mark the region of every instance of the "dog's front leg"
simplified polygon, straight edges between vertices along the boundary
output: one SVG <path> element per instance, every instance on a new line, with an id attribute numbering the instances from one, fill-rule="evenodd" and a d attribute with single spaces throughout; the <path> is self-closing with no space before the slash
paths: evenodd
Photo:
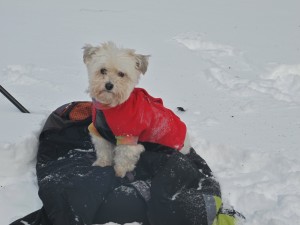
<path id="1" fill-rule="evenodd" d="M 183 154 L 188 154 L 190 153 L 191 145 L 189 135 L 187 132 L 186 135 L 183 148 L 179 151 Z"/>
<path id="2" fill-rule="evenodd" d="M 93 166 L 101 166 L 99 167 L 111 166 L 113 161 L 113 150 L 114 146 L 109 142 L 100 136 L 92 134 L 91 133 L 92 141 L 93 142 L 96 152 L 97 156 L 97 160 L 93 163 Z"/>
<path id="3" fill-rule="evenodd" d="M 123 177 L 125 176 L 127 172 L 133 171 L 136 165 L 136 164 L 140 157 L 140 154 L 145 150 L 143 145 L 139 144 L 135 145 L 120 145 L 116 146 L 115 150 L 114 165 L 115 172 L 117 177 Z"/>

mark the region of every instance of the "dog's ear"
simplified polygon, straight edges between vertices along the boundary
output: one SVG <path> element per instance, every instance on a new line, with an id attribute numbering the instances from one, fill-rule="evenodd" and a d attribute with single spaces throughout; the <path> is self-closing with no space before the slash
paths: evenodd
<path id="1" fill-rule="evenodd" d="M 81 49 L 85 50 L 83 52 L 83 60 L 86 65 L 89 61 L 90 61 L 92 57 L 95 53 L 98 48 L 93 46 L 89 44 L 87 44 Z"/>
<path id="2" fill-rule="evenodd" d="M 145 74 L 147 70 L 148 66 L 148 60 L 150 56 L 151 55 L 145 55 L 135 54 L 136 62 L 136 69 L 140 71 L 143 74 Z"/>

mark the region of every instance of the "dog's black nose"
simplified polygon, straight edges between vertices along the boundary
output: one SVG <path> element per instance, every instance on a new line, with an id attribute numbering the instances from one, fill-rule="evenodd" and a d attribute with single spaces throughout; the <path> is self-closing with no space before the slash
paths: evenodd
<path id="1" fill-rule="evenodd" d="M 112 90 L 114 86 L 111 82 L 109 82 L 105 84 L 105 88 L 108 90 Z"/>

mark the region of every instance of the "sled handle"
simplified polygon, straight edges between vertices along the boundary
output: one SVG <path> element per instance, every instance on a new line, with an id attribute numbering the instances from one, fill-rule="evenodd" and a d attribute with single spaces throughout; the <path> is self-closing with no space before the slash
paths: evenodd
<path id="1" fill-rule="evenodd" d="M 0 92 L 12 103 L 23 113 L 30 113 L 27 109 L 20 104 L 13 96 L 0 85 Z"/>

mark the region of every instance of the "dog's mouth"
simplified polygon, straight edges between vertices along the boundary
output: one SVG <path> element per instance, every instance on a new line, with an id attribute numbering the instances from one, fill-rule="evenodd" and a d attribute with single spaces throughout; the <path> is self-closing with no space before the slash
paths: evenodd
<path id="1" fill-rule="evenodd" d="M 108 90 L 102 90 L 98 92 L 96 96 L 94 96 L 96 100 L 102 104 L 107 106 L 111 106 L 112 102 L 113 103 L 115 96 L 114 98 L 115 94 L 112 91 Z"/>
<path id="2" fill-rule="evenodd" d="M 92 93 L 91 92 L 91 97 L 102 104 L 110 107 L 114 107 L 124 102 L 128 97 L 128 96 L 121 93 L 116 92 L 116 90 L 109 90 L 104 89 L 100 90 L 93 90 L 96 92 Z"/>
<path id="3" fill-rule="evenodd" d="M 107 90 L 103 90 L 99 92 L 99 95 L 109 93 L 111 93 L 112 95 L 112 91 Z"/>
<path id="4" fill-rule="evenodd" d="M 98 93 L 98 95 L 107 94 L 114 94 L 113 90 L 102 89 L 102 91 L 101 89 Z"/>

